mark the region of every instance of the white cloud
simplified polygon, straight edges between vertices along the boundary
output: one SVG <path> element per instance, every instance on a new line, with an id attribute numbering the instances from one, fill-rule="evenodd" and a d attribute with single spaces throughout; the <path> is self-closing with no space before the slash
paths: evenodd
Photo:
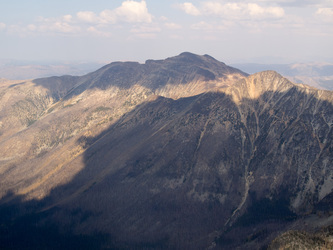
<path id="1" fill-rule="evenodd" d="M 145 1 L 138 2 L 132 1 L 125 1 L 127 2 L 123 2 L 121 7 L 117 8 L 115 12 L 116 12 L 120 19 L 122 19 L 127 22 L 134 23 L 138 22 L 151 23 L 152 21 L 152 16 L 148 11 L 147 6 Z"/>
<path id="2" fill-rule="evenodd" d="M 201 13 L 198 8 L 193 5 L 192 3 L 186 2 L 187 3 L 180 4 L 177 6 L 187 14 L 195 16 L 197 16 L 201 15 Z"/>
<path id="3" fill-rule="evenodd" d="M 284 14 L 284 9 L 283 9 L 280 7 L 266 7 L 266 8 L 254 3 L 249 3 L 245 9 L 249 12 L 250 16 L 257 17 L 262 17 L 266 18 L 270 16 L 272 17 L 279 18 L 283 17 L 285 13 Z"/>
<path id="4" fill-rule="evenodd" d="M 240 4 L 236 3 L 230 3 L 222 4 L 218 2 L 207 2 L 202 5 L 203 12 L 207 15 L 227 15 L 225 16 L 239 15 L 239 13 L 241 10 Z"/>
<path id="5" fill-rule="evenodd" d="M 164 24 L 167 29 L 176 30 L 176 29 L 180 29 L 183 27 L 180 25 L 175 23 L 169 22 L 167 22 Z"/>
<path id="6" fill-rule="evenodd" d="M 152 16 L 148 11 L 147 6 L 145 1 L 138 2 L 134 1 L 124 1 L 121 6 L 113 10 L 105 10 L 100 13 L 100 18 L 101 18 L 103 22 L 110 23 L 122 22 L 133 23 L 151 23 L 153 18 Z"/>
<path id="7" fill-rule="evenodd" d="M 103 31 L 97 29 L 96 27 L 91 26 L 87 28 L 87 32 L 91 34 L 103 37 L 110 37 L 113 35 L 109 32 Z"/>
<path id="8" fill-rule="evenodd" d="M 140 24 L 151 24 L 153 21 L 153 16 L 148 11 L 146 3 L 144 0 L 140 1 L 126 0 L 117 8 L 110 10 L 107 9 L 98 14 L 91 11 L 83 11 L 77 12 L 75 16 L 70 15 L 66 15 L 58 17 L 38 17 L 35 23 L 27 25 L 18 24 L 8 27 L 9 32 L 21 35 L 31 34 L 32 32 L 50 34 L 63 34 L 67 35 L 72 34 L 77 35 L 92 34 L 100 36 L 110 36 L 112 28 L 111 24 L 126 23 L 133 25 Z M 6 28 L 5 24 L 0 23 L 0 30 L 1 30 Z"/>
<path id="9" fill-rule="evenodd" d="M 75 33 L 80 31 L 80 28 L 76 26 L 73 26 L 65 22 L 61 22 L 59 21 L 57 22 L 52 23 L 49 25 L 45 25 L 40 27 L 43 29 L 45 30 L 43 31 L 53 31 L 63 33 Z"/>
<path id="10" fill-rule="evenodd" d="M 277 18 L 281 18 L 285 16 L 285 12 L 283 8 L 279 7 L 268 7 L 265 12 L 268 14 L 270 14 Z"/>
<path id="11" fill-rule="evenodd" d="M 21 37 L 25 37 L 27 32 L 27 28 L 23 26 L 14 24 L 15 25 L 12 25 L 6 26 L 6 30 L 11 34 L 15 34 Z"/>
<path id="12" fill-rule="evenodd" d="M 252 16 L 256 16 L 263 15 L 265 13 L 265 9 L 257 4 L 253 3 L 249 3 L 247 6 L 247 9 L 250 15 Z"/>
<path id="13" fill-rule="evenodd" d="M 28 25 L 28 27 L 27 27 L 29 31 L 36 31 L 45 33 L 49 32 L 64 33 L 68 34 L 73 33 L 77 33 L 82 29 L 73 21 L 73 17 L 70 15 L 63 15 L 65 16 L 54 18 L 48 18 L 40 17 L 37 19 L 37 23 Z"/>
<path id="14" fill-rule="evenodd" d="M 197 30 L 206 30 L 206 31 L 214 29 L 214 25 L 208 23 L 204 21 L 202 21 L 198 23 L 192 25 L 191 28 Z"/>
<path id="15" fill-rule="evenodd" d="M 72 16 L 70 15 L 66 15 L 62 17 L 62 20 L 65 22 L 72 22 Z"/>
<path id="16" fill-rule="evenodd" d="M 154 33 L 139 33 L 134 36 L 142 39 L 154 39 L 156 38 L 156 34 Z"/>
<path id="17" fill-rule="evenodd" d="M 182 10 L 186 13 L 190 15 L 202 15 L 209 16 L 213 15 L 218 16 L 224 19 L 233 19 L 237 20 L 253 18 L 259 19 L 282 18 L 285 14 L 284 9 L 280 7 L 272 6 L 262 6 L 256 3 L 229 2 L 225 3 L 214 1 L 210 1 L 208 2 L 203 2 L 199 8 L 195 7 L 192 3 L 185 3 L 180 6 Z"/>
<path id="18" fill-rule="evenodd" d="M 101 22 L 105 23 L 109 23 L 113 24 L 116 23 L 117 19 L 117 17 L 114 11 L 112 10 L 105 10 L 101 12 L 99 16 L 100 16 L 100 17 Z"/>
<path id="19" fill-rule="evenodd" d="M 177 30 L 182 28 L 182 25 L 178 24 L 179 23 L 170 22 L 168 18 L 164 16 L 160 16 L 162 17 L 159 17 L 159 21 L 163 23 L 164 27 L 170 30 Z"/>
<path id="20" fill-rule="evenodd" d="M 198 10 L 201 14 L 200 21 L 190 26 L 192 30 L 201 30 L 207 33 L 213 34 L 227 31 L 232 32 L 236 30 L 243 30 L 247 33 L 257 33 L 265 31 L 263 30 L 281 29 L 293 26 L 289 22 L 290 16 L 285 14 L 285 10 L 283 8 L 270 4 L 268 0 L 248 2 L 250 1 L 239 1 L 231 2 L 215 0 L 202 2 L 198 6 Z"/>
<path id="21" fill-rule="evenodd" d="M 328 4 L 332 0 L 261 0 L 261 2 L 272 2 L 279 5 L 289 7 L 301 8 L 311 6 L 309 7 Z"/>
<path id="22" fill-rule="evenodd" d="M 29 24 L 27 27 L 29 31 L 36 31 L 37 30 L 37 26 L 33 24 Z"/>
<path id="23" fill-rule="evenodd" d="M 45 33 L 50 32 L 63 33 L 67 34 L 74 33 L 78 33 L 81 29 L 78 25 L 72 24 L 72 16 L 70 15 L 66 15 L 59 18 L 47 18 L 39 17 L 38 19 L 38 23 L 36 24 L 31 24 L 28 26 L 28 30 L 31 31 L 37 31 Z"/>
<path id="24" fill-rule="evenodd" d="M 6 24 L 1 22 L 0 23 L 0 31 L 5 29 L 6 28 Z"/>
<path id="25" fill-rule="evenodd" d="M 224 21 L 218 22 L 210 23 L 203 21 L 200 22 L 192 25 L 191 24 L 191 28 L 195 30 L 200 30 L 208 32 L 213 32 L 225 30 L 235 25 L 233 23 L 228 21 Z"/>
<path id="26" fill-rule="evenodd" d="M 144 39 L 151 39 L 156 38 L 157 34 L 161 32 L 161 28 L 158 25 L 154 24 L 139 24 L 141 25 L 136 25 L 129 31 L 133 34 L 132 38 L 136 37 Z"/>
<path id="27" fill-rule="evenodd" d="M 242 3 L 246 4 L 251 3 L 256 3 L 262 5 L 268 5 L 272 4 L 276 6 L 290 7 L 295 8 L 301 8 L 310 6 L 311 7 L 316 6 L 320 6 L 330 4 L 332 4 L 332 0 L 235 0 L 231 2 L 233 3 Z M 227 2 L 229 1 L 227 0 L 213 0 L 216 2 Z M 229 0 L 230 3 L 231 1 Z"/>
<path id="28" fill-rule="evenodd" d="M 318 8 L 314 15 L 316 20 L 322 25 L 320 26 L 324 26 L 324 24 L 331 26 L 326 28 L 326 33 L 330 32 L 332 35 L 332 31 L 333 15 L 333 8 L 329 8 L 325 7 L 326 8 Z"/>
<path id="29" fill-rule="evenodd" d="M 169 21 L 168 20 L 168 18 L 164 16 L 162 16 L 158 19 L 163 22 Z"/>
<path id="30" fill-rule="evenodd" d="M 78 12 L 77 15 L 78 20 L 84 22 L 89 23 L 93 23 L 98 22 L 98 18 L 94 12 L 88 11 L 80 11 L 82 12 Z"/>
<path id="31" fill-rule="evenodd" d="M 176 34 L 171 34 L 169 37 L 170 39 L 177 40 L 181 41 L 184 40 L 184 36 L 183 36 Z"/>
<path id="32" fill-rule="evenodd" d="M 315 14 L 318 16 L 319 16 L 326 19 L 332 19 L 333 17 L 333 8 L 318 8 Z"/>
<path id="33" fill-rule="evenodd" d="M 137 26 L 139 27 L 135 27 L 131 29 L 131 32 L 134 33 L 157 33 L 161 31 L 161 29 L 157 26 Z"/>

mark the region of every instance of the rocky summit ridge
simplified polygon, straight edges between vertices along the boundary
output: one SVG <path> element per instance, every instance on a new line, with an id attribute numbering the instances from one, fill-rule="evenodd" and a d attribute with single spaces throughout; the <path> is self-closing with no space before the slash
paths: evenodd
<path id="1" fill-rule="evenodd" d="M 0 208 L 3 213 L 0 242 L 6 246 L 22 247 L 25 242 L 33 246 L 49 246 L 50 242 L 59 242 L 59 247 L 79 248 L 194 249 L 213 248 L 220 249 L 240 248 L 255 249 L 269 246 L 275 237 L 290 230 L 302 230 L 319 235 L 315 230 L 319 228 L 329 233 L 321 234 L 322 245 L 328 245 L 332 225 L 333 149 L 333 92 L 292 83 L 274 71 L 266 71 L 250 75 L 228 66 L 207 55 L 201 56 L 186 52 L 177 56 L 161 60 L 149 60 L 142 64 L 134 62 L 115 62 L 87 75 L 44 78 L 23 82 L 0 82 Z M 272 243 L 273 248 L 286 237 L 303 234 L 286 233 Z M 18 237 L 23 243 L 15 242 Z"/>

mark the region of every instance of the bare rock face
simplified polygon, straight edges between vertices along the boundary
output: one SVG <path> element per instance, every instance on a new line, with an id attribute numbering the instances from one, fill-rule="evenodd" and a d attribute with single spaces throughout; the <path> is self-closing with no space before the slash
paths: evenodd
<path id="1" fill-rule="evenodd" d="M 274 71 L 266 71 L 249 76 L 210 57 L 184 53 L 179 56 L 158 61 L 148 61 L 143 65 L 136 63 L 113 63 L 93 73 L 77 78 L 66 77 L 68 91 L 62 92 L 53 79 L 35 79 L 36 88 L 43 88 L 51 100 L 42 107 L 44 111 L 32 125 L 0 141 L 2 189 L 1 211 L 9 216 L 2 222 L 7 233 L 0 239 L 7 244 L 19 236 L 36 246 L 47 246 L 45 239 L 36 240 L 40 231 L 52 234 L 52 239 L 58 241 L 61 248 L 67 240 L 71 247 L 102 248 L 153 248 L 192 249 L 212 248 L 223 249 L 237 248 L 257 249 L 267 245 L 279 234 L 292 228 L 306 230 L 321 226 L 303 218 L 320 216 L 321 222 L 327 226 L 331 222 L 333 175 L 333 137 L 332 133 L 333 115 L 333 92 L 293 84 Z M 29 236 L 16 229 L 23 225 L 31 228 Z"/>
<path id="2" fill-rule="evenodd" d="M 268 249 L 320 249 L 327 250 L 333 248 L 332 237 L 332 227 L 326 227 L 314 234 L 310 234 L 306 232 L 296 231 L 289 231 L 283 234 L 277 238 L 270 244 Z"/>

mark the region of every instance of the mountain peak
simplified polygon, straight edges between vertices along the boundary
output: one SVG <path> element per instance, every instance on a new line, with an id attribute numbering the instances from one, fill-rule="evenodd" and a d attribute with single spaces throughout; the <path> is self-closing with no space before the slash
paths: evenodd
<path id="1" fill-rule="evenodd" d="M 184 52 L 176 56 L 160 60 L 148 60 L 143 64 L 135 62 L 113 62 L 90 74 L 81 78 L 81 83 L 85 86 L 79 89 L 94 88 L 106 89 L 112 86 L 116 86 L 122 88 L 130 88 L 137 84 L 153 91 L 157 91 L 161 94 L 158 90 L 165 88 L 161 91 L 168 97 L 175 97 L 193 95 L 193 89 L 196 88 L 195 94 L 199 94 L 206 91 L 211 87 L 215 88 L 215 85 L 205 86 L 196 86 L 200 83 L 205 83 L 213 81 L 220 81 L 228 80 L 232 75 L 236 77 L 243 77 L 248 75 L 237 69 L 231 67 L 207 55 L 198 55 L 188 52 Z M 175 86 L 179 86 L 183 87 L 188 84 L 186 94 L 184 92 L 171 95 L 167 94 L 166 88 L 173 88 L 173 93 L 176 93 Z"/>
<path id="2" fill-rule="evenodd" d="M 185 51 L 181 53 L 177 56 L 198 56 L 198 55 L 191 52 Z"/>
<path id="3" fill-rule="evenodd" d="M 183 58 L 196 60 L 198 59 L 202 59 L 200 60 L 204 59 L 204 56 L 203 56 L 189 52 L 183 52 L 177 56 L 173 57 L 176 58 Z"/>
<path id="4" fill-rule="evenodd" d="M 211 56 L 206 54 L 204 55 L 199 55 L 189 52 L 183 52 L 177 56 L 169 58 L 167 59 L 180 60 L 181 62 L 188 63 L 200 63 L 204 62 L 209 63 L 207 62 L 213 63 L 217 63 L 225 65 L 226 64 L 217 60 Z"/>
<path id="5" fill-rule="evenodd" d="M 265 71 L 259 72 L 249 76 L 249 82 L 253 83 L 257 88 L 261 88 L 264 91 L 280 91 L 280 92 L 295 86 L 295 85 L 286 78 L 281 75 L 275 71 L 271 70 L 269 70 Z"/>
<path id="6" fill-rule="evenodd" d="M 285 78 L 282 75 L 277 72 L 273 70 L 267 70 L 263 71 L 252 74 L 253 77 L 257 77 L 270 78 Z"/>
<path id="7" fill-rule="evenodd" d="M 163 60 L 151 60 L 153 59 L 146 60 L 145 64 L 159 63 L 168 62 L 175 62 L 187 64 L 194 64 L 194 65 L 198 64 L 202 65 L 201 64 L 210 62 L 211 63 L 216 63 L 220 64 L 225 65 L 224 63 L 217 60 L 211 56 L 207 55 L 208 54 L 203 55 L 199 55 L 189 52 L 183 52 L 176 56 L 170 57 L 169 57 Z"/>
<path id="8" fill-rule="evenodd" d="M 244 98 L 249 99 L 257 99 L 266 92 L 283 92 L 297 85 L 292 83 L 287 79 L 282 76 L 278 73 L 269 69 L 268 71 L 259 72 L 249 76 L 236 83 L 229 88 L 225 92 L 232 95 L 235 102 L 238 103 Z"/>

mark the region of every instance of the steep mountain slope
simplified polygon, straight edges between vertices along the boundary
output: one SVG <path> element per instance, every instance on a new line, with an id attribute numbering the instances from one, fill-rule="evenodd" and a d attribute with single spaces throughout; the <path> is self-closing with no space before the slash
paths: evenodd
<path id="1" fill-rule="evenodd" d="M 247 75 L 239 70 L 227 66 L 209 56 L 200 56 L 189 53 L 183 53 L 178 56 L 164 60 L 156 61 L 151 60 L 143 64 L 131 62 L 117 62 L 109 64 L 97 71 L 81 77 L 66 76 L 46 78 L 26 82 L 2 84 L 1 98 L 0 157 L 2 167 L 0 173 L 7 173 L 5 180 L 1 184 L 1 196 L 9 190 L 17 190 L 16 193 L 25 194 L 36 189 L 35 197 L 41 197 L 47 194 L 51 189 L 72 176 L 83 167 L 82 163 L 76 170 L 70 171 L 54 182 L 47 181 L 49 177 L 60 169 L 67 162 L 80 155 L 84 150 L 77 141 L 80 136 L 93 136 L 98 134 L 126 113 L 141 103 L 157 95 L 178 98 L 182 96 L 189 96 L 207 91 L 221 85 L 227 85 L 234 80 Z M 41 186 L 44 182 L 48 187 Z"/>
<path id="2" fill-rule="evenodd" d="M 240 247 L 254 249 L 266 246 L 280 233 L 292 229 L 310 230 L 319 225 L 319 221 L 326 226 L 332 222 L 333 152 L 332 132 L 333 116 L 333 92 L 293 84 L 275 72 L 267 71 L 248 76 L 209 57 L 185 53 L 162 61 L 148 61 L 143 65 L 135 63 L 114 63 L 83 77 L 66 77 L 68 92 L 60 93 L 55 82 L 61 78 L 41 79 L 33 82 L 52 96 L 52 102 L 44 108 L 45 112 L 30 126 L 0 141 L 2 166 L 1 170 L 2 212 L 8 214 L 9 222 L 3 219 L 3 242 L 10 242 L 20 236 L 35 246 L 48 243 L 37 237 L 41 230 L 52 233 L 56 239 L 70 238 L 74 247 L 82 240 L 89 243 L 85 247 L 116 248 L 161 248 L 182 249 L 223 248 L 227 249 Z M 302 223 L 311 214 L 319 213 L 318 224 Z M 19 228 L 24 224 L 32 233 L 25 236 Z"/>

